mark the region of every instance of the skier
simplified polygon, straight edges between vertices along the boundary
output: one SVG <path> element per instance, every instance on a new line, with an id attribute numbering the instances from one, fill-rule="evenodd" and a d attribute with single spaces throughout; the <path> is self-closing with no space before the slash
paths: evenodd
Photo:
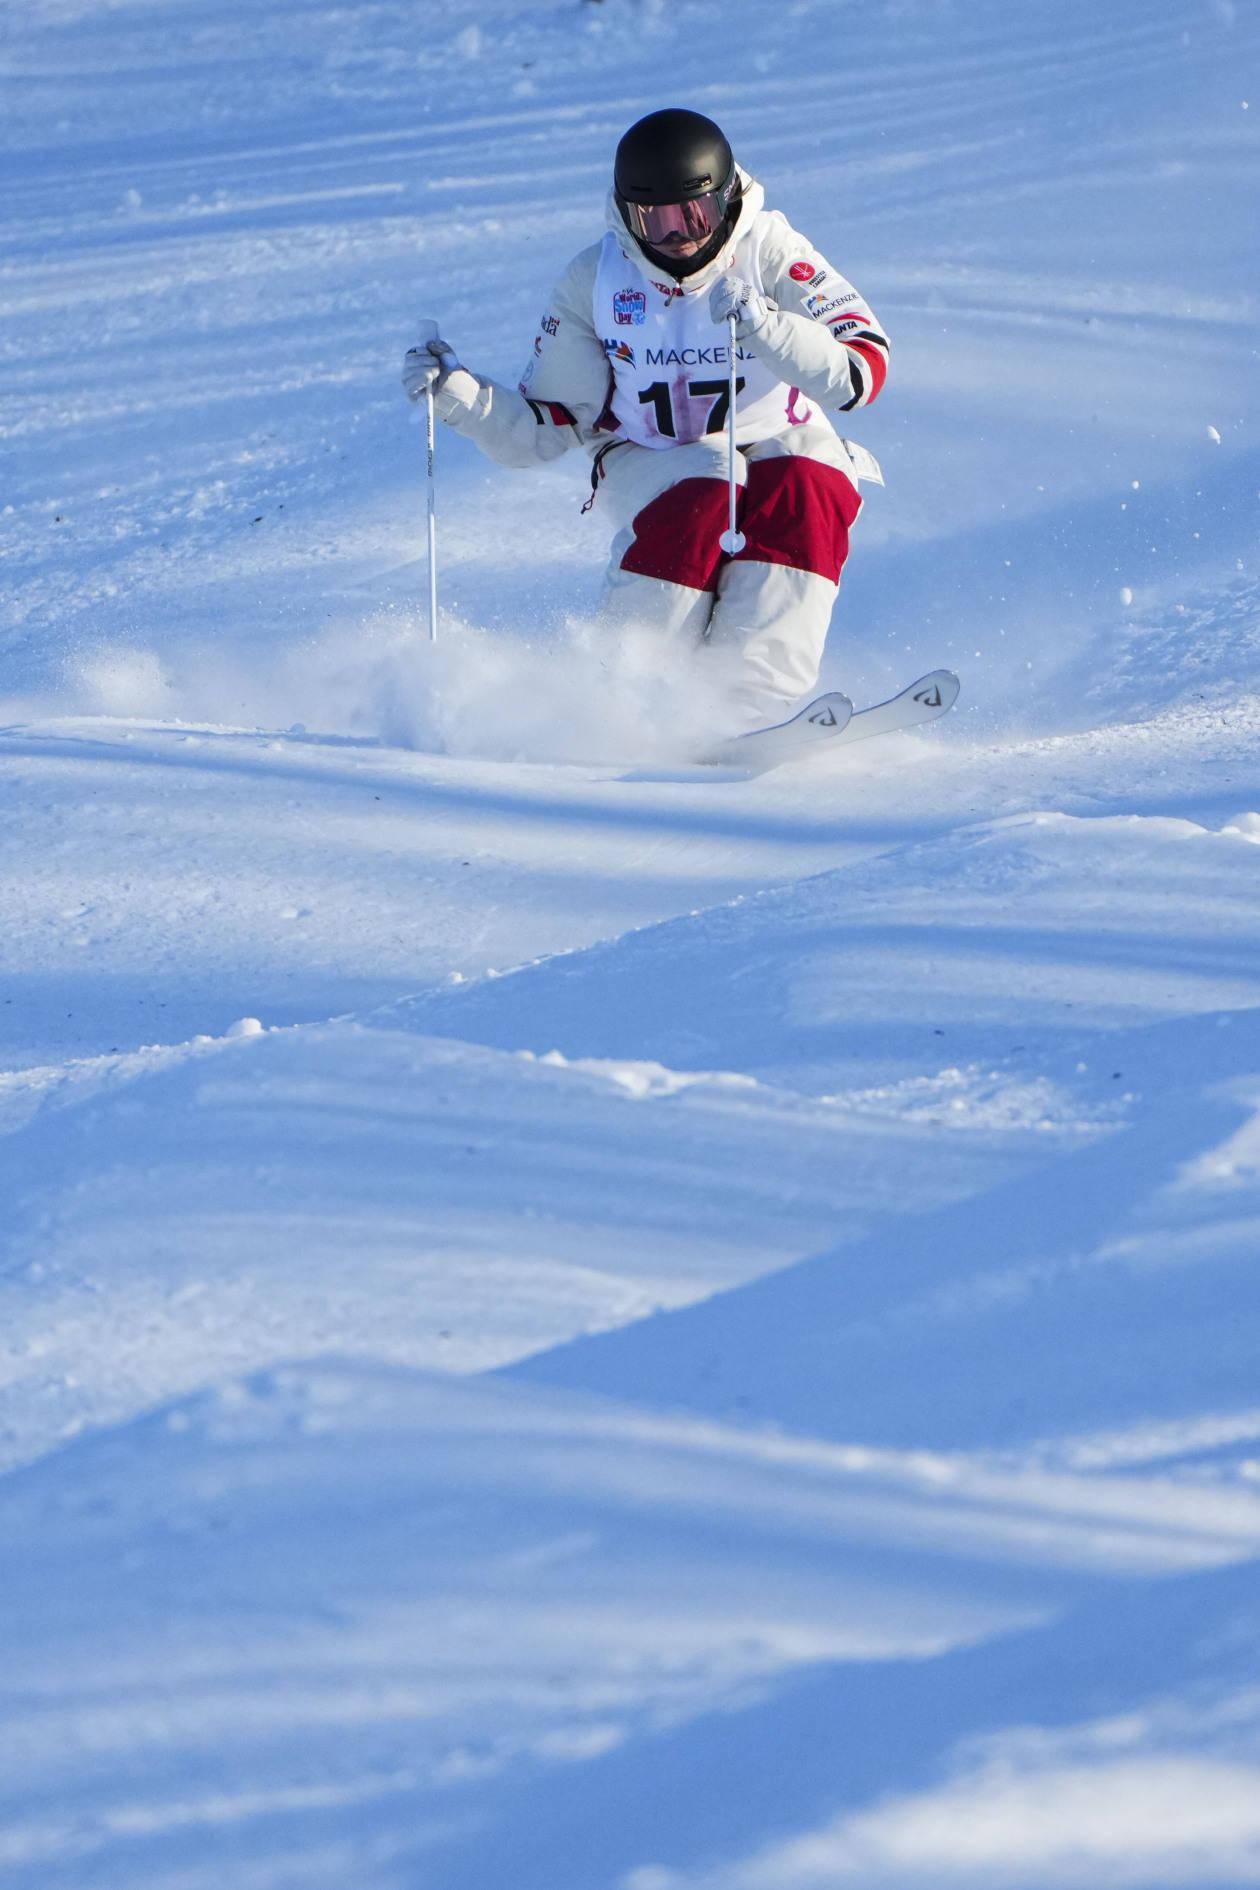
<path id="1" fill-rule="evenodd" d="M 592 457 L 592 490 L 617 524 L 600 615 L 616 624 L 649 623 L 665 634 L 735 650 L 739 713 L 747 720 L 774 719 L 816 683 L 828 625 L 860 500 L 858 479 L 883 480 L 871 454 L 838 435 L 827 416 L 864 407 L 879 393 L 887 373 L 888 339 L 863 298 L 779 212 L 766 210 L 763 187 L 738 165 L 719 126 L 690 109 L 664 109 L 642 118 L 619 141 L 605 235 L 568 265 L 543 318 L 517 390 L 467 371 L 444 339 L 408 351 L 402 383 L 414 401 L 433 385 L 438 416 L 506 467 L 531 467 L 581 445 Z M 732 558 L 719 547 L 728 509 L 729 315 L 736 315 L 739 520 L 745 547 Z"/>

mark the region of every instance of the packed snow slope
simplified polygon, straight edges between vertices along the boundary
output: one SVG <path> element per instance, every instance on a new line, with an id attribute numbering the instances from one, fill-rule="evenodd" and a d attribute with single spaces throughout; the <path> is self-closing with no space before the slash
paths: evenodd
<path id="1" fill-rule="evenodd" d="M 305 0 L 29 0 L 0 26 L 0 553 L 0 1876 L 23 1890 L 1227 1890 L 1260 1883 L 1260 591 L 1256 574 L 1259 28 L 1244 0 L 752 4 L 752 0 L 375 0 L 348 9 Z M 442 637 L 424 635 L 423 446 L 396 379 L 416 318 L 432 313 L 470 364 L 515 380 L 555 274 L 599 228 L 612 147 L 634 116 L 668 102 L 712 112 L 776 202 L 869 295 L 894 336 L 890 389 L 858 428 L 889 478 L 863 512 L 824 675 L 862 702 L 949 662 L 964 696 L 941 726 L 746 782 L 688 760 L 713 720 L 702 664 L 671 673 L 650 645 L 607 647 L 590 618 L 607 531 L 579 463 L 514 477 L 441 439 Z"/>

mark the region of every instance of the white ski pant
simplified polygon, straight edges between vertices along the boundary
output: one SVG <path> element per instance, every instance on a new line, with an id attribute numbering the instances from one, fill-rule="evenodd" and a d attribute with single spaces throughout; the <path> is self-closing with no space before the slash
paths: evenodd
<path id="1" fill-rule="evenodd" d="M 721 551 L 719 539 L 729 520 L 726 435 L 661 450 L 621 442 L 607 449 L 598 465 L 600 496 L 610 504 L 617 526 L 601 604 L 601 618 L 618 625 L 649 624 L 666 636 L 701 640 L 739 656 L 735 694 L 750 721 L 771 717 L 816 684 L 830 618 L 861 500 L 847 447 L 826 422 L 815 418 L 737 453 L 738 519 L 747 544 L 733 559 Z"/>

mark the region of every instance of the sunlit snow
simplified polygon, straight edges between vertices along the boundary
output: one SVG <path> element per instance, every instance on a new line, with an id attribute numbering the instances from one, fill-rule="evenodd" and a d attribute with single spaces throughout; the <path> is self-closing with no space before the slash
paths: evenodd
<path id="1" fill-rule="evenodd" d="M 1260 642 L 1256 113 L 1245 102 L 1260 31 L 1244 4 L 752 0 L 167 1 L 25 0 L 4 26 L 0 276 L 0 1876 L 18 1890 L 1222 1890 L 1260 1882 Z M 822 679 L 862 705 L 943 664 L 963 678 L 959 706 L 940 724 L 748 780 L 694 762 L 716 730 L 711 657 L 606 640 L 592 616 L 608 530 L 578 457 L 534 477 L 498 471 L 452 434 L 438 439 L 441 624 L 428 642 L 423 438 L 397 380 L 416 322 L 433 314 L 472 366 L 514 382 L 554 277 L 599 230 L 612 148 L 633 117 L 678 102 L 718 116 L 774 202 L 869 296 L 894 339 L 888 392 L 851 427 L 886 470 L 858 525 Z"/>

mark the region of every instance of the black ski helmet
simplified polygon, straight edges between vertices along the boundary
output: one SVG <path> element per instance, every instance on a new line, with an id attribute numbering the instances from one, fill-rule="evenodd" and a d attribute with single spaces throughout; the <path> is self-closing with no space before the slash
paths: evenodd
<path id="1" fill-rule="evenodd" d="M 718 125 L 702 114 L 683 108 L 665 108 L 643 117 L 624 134 L 617 148 L 614 169 L 614 195 L 628 228 L 651 260 L 674 277 L 683 278 L 702 268 L 722 247 L 739 216 L 741 189 L 731 146 Z M 644 227 L 646 210 L 678 205 L 689 205 L 688 220 L 695 225 L 694 236 L 708 233 L 695 254 L 680 258 L 653 243 Z"/>

